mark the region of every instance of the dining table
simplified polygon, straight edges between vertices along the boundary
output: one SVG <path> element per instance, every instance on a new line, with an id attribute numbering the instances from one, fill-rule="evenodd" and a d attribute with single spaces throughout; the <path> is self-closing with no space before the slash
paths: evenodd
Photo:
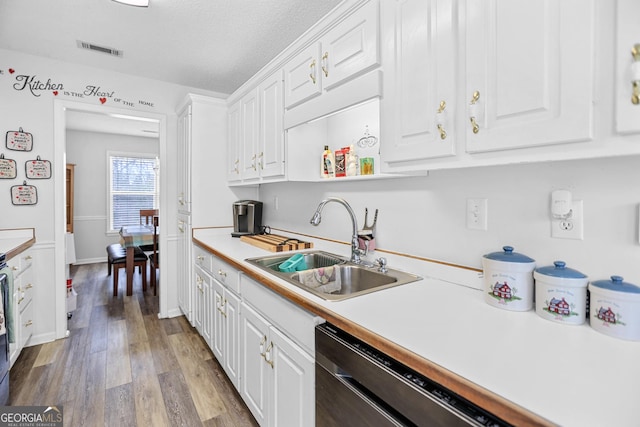
<path id="1" fill-rule="evenodd" d="M 143 245 L 149 245 L 153 244 L 154 229 L 153 225 L 139 224 L 131 225 L 122 226 L 120 230 L 120 242 L 126 249 L 126 256 L 125 267 L 127 279 L 127 285 L 126 296 L 132 296 L 134 264 L 134 255 L 135 247 Z"/>

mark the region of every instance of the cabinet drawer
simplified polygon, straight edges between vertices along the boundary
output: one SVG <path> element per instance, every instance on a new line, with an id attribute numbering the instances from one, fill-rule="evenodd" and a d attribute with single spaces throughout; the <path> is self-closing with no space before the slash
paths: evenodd
<path id="1" fill-rule="evenodd" d="M 241 288 L 241 294 L 244 300 L 260 312 L 267 318 L 291 339 L 311 354 L 315 354 L 315 346 L 314 329 L 316 325 L 322 322 L 321 318 L 310 313 L 292 303 L 255 281 L 244 275 L 240 276 Z"/>
<path id="2" fill-rule="evenodd" d="M 206 271 L 210 273 L 213 271 L 212 263 L 213 255 L 204 249 L 196 245 L 193 245 L 193 251 L 194 263 L 201 268 Z"/>
<path id="3" fill-rule="evenodd" d="M 212 255 L 212 268 L 211 273 L 214 278 L 236 294 L 239 294 L 240 290 L 239 279 L 239 272 L 228 264 L 220 259 Z"/>
<path id="4" fill-rule="evenodd" d="M 14 278 L 19 276 L 25 271 L 31 267 L 33 262 L 33 259 L 30 252 L 22 252 L 17 256 L 7 261 L 7 265 L 11 268 Z"/>

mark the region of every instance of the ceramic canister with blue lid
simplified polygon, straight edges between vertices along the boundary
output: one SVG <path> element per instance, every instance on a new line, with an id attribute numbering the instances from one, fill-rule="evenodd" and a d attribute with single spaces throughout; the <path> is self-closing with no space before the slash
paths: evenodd
<path id="1" fill-rule="evenodd" d="M 610 336 L 627 340 L 640 341 L 640 287 L 624 281 L 622 276 L 611 276 L 611 280 L 600 280 L 591 282 L 588 287 L 590 294 L 590 324 L 593 329 Z"/>
<path id="2" fill-rule="evenodd" d="M 495 252 L 484 255 L 482 260 L 484 283 L 484 296 L 487 303 L 495 307 L 515 311 L 527 311 L 533 307 L 534 283 L 532 273 L 535 267 L 535 260 L 525 255 L 514 252 L 514 248 L 510 246 L 504 246 L 502 252 Z"/>
<path id="3" fill-rule="evenodd" d="M 537 268 L 533 274 L 535 281 L 535 311 L 542 318 L 560 323 L 574 325 L 584 324 L 586 318 L 588 277 L 579 271 L 566 267 L 565 261 L 555 261 L 554 265 Z"/>

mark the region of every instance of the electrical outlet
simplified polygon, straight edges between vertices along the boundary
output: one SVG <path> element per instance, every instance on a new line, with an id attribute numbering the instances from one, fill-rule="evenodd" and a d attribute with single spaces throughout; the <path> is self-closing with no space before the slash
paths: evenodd
<path id="1" fill-rule="evenodd" d="M 279 200 L 278 196 L 274 196 L 273 200 L 274 208 L 277 212 L 279 209 Z"/>
<path id="2" fill-rule="evenodd" d="M 551 237 L 556 238 L 584 240 L 583 225 L 583 200 L 572 201 L 571 215 L 568 219 L 562 219 L 552 218 L 551 223 Z"/>
<path id="3" fill-rule="evenodd" d="M 487 230 L 487 213 L 488 199 L 473 199 L 467 199 L 466 214 L 466 223 L 468 229 L 483 230 Z"/>

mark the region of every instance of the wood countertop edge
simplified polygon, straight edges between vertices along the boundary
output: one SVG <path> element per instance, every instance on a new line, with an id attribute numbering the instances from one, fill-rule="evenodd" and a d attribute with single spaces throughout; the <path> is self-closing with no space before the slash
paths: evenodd
<path id="1" fill-rule="evenodd" d="M 203 242 L 193 236 L 192 240 L 199 245 L 250 277 L 297 305 L 323 318 L 331 323 L 373 346 L 411 368 L 423 374 L 447 388 L 497 416 L 505 421 L 514 425 L 543 426 L 556 426 L 552 422 L 519 406 L 508 400 L 491 392 L 480 386 L 392 342 L 316 303 L 282 286 L 260 272 L 248 269 L 234 260 Z"/>
<path id="2" fill-rule="evenodd" d="M 36 241 L 35 237 L 33 237 L 28 240 L 20 245 L 5 253 L 6 257 L 6 261 L 7 261 L 13 258 L 29 248 L 34 245 Z"/>

